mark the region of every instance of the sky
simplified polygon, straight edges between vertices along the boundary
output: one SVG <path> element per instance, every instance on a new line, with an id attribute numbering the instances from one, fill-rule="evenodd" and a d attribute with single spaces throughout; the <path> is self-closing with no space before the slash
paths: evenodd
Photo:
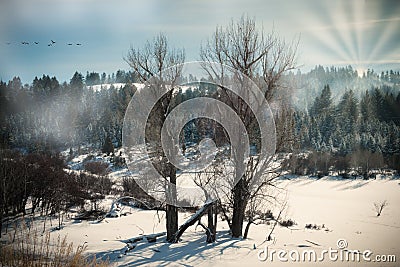
<path id="1" fill-rule="evenodd" d="M 129 70 L 129 66 L 123 59 L 130 47 L 142 47 L 145 42 L 161 32 L 166 34 L 171 46 L 185 49 L 187 61 L 199 60 L 200 44 L 213 35 L 217 25 L 222 26 L 227 25 L 232 19 L 237 20 L 244 14 L 255 19 L 258 26 L 266 32 L 273 30 L 288 41 L 300 38 L 297 61 L 300 70 L 304 72 L 319 64 L 326 66 L 336 66 L 351 65 L 360 72 L 372 67 L 377 70 L 388 69 L 400 69 L 400 1 L 394 0 L 251 0 L 244 1 L 230 0 L 168 0 L 112 0 L 0 0 L 0 80 L 7 81 L 18 75 L 24 83 L 31 83 L 35 76 L 40 77 L 44 74 L 57 77 L 60 82 L 69 81 L 75 71 L 85 74 L 89 71 L 112 73 L 120 69 Z"/>

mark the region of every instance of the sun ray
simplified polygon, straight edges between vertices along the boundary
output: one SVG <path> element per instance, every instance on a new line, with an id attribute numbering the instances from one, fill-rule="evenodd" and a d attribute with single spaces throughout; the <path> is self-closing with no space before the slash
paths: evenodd
<path id="1" fill-rule="evenodd" d="M 339 37 L 335 34 L 335 30 L 336 26 L 333 25 L 331 20 L 327 15 L 330 8 L 327 4 L 322 1 L 316 1 L 318 2 L 313 2 L 314 6 L 309 6 L 309 10 L 316 9 L 321 11 L 319 12 L 310 13 L 307 19 L 303 20 L 303 32 L 311 41 L 317 45 L 316 49 L 328 51 L 330 56 L 332 56 L 338 60 L 344 60 L 349 58 L 349 56 L 343 48 L 344 44 Z M 311 25 L 319 25 L 317 26 L 310 26 Z"/>
<path id="2" fill-rule="evenodd" d="M 329 64 L 352 65 L 361 76 L 366 69 L 389 64 L 398 64 L 400 58 L 391 56 L 400 54 L 400 46 L 398 46 L 400 38 L 400 17 L 397 16 L 400 10 L 400 5 L 393 5 L 389 13 L 380 3 L 371 2 L 364 0 L 345 1 L 341 0 L 333 2 L 327 1 L 321 1 L 313 2 L 314 6 L 309 9 L 317 9 L 320 11 L 310 15 L 304 23 L 304 25 L 317 25 L 315 26 L 306 28 L 306 33 L 321 51 L 329 53 L 332 59 Z"/>
<path id="3" fill-rule="evenodd" d="M 337 3 L 336 10 L 330 13 L 331 17 L 332 24 L 335 25 L 335 33 L 338 39 L 339 37 L 344 50 L 345 49 L 347 53 L 349 58 L 356 59 L 356 51 L 354 43 L 351 36 L 355 29 L 355 25 L 351 23 L 349 15 L 351 12 L 346 11 L 349 7 L 350 2 L 345 2 L 339 1 Z"/>
<path id="4" fill-rule="evenodd" d="M 360 24 L 364 20 L 365 4 L 365 0 L 356 0 L 351 3 L 353 3 L 353 7 L 354 13 L 353 11 L 354 18 L 353 16 L 354 20 L 357 24 Z M 355 40 L 355 44 L 357 53 L 356 58 L 358 61 L 362 59 L 361 58 L 363 54 L 362 46 L 363 32 L 362 28 L 356 26 L 355 36 L 356 36 Z"/>
<path id="5" fill-rule="evenodd" d="M 373 39 L 377 40 L 373 48 L 368 55 L 367 59 L 369 60 L 373 60 L 381 53 L 385 51 L 382 51 L 384 47 L 394 36 L 400 32 L 400 27 L 398 22 L 391 22 L 387 24 L 386 24 L 385 28 L 381 31 L 377 31 L 377 36 Z"/>

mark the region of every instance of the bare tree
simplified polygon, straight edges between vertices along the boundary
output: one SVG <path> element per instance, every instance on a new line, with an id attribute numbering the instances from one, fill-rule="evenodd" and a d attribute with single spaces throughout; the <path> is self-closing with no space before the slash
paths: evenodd
<path id="1" fill-rule="evenodd" d="M 212 80 L 223 80 L 231 78 L 226 76 L 226 66 L 234 69 L 250 78 L 262 91 L 265 99 L 258 99 L 260 106 L 266 101 L 276 102 L 275 113 L 283 124 L 287 120 L 282 116 L 287 113 L 279 112 L 279 103 L 283 103 L 286 98 L 285 94 L 287 93 L 283 78 L 285 73 L 295 68 L 297 42 L 287 43 L 273 31 L 267 34 L 257 28 L 254 19 L 243 16 L 240 20 L 231 22 L 227 27 L 217 27 L 215 33 L 201 48 L 200 55 L 202 60 L 206 62 L 217 62 L 224 65 L 218 68 L 214 68 L 207 64 L 203 65 Z M 264 188 L 273 184 L 273 180 L 278 176 L 277 167 L 274 163 L 274 156 L 266 158 L 258 157 L 260 150 L 248 159 L 243 158 L 243 153 L 237 153 L 233 159 L 236 170 L 234 175 L 241 175 L 232 192 L 232 219 L 230 224 L 233 238 L 242 236 L 243 223 L 247 206 L 250 200 L 255 198 L 262 192 Z M 242 120 L 253 142 L 257 144 L 260 128 L 255 117 L 250 108 L 239 96 L 220 85 L 219 89 L 222 100 L 232 108 Z M 285 138 L 280 138 L 279 133 L 277 137 L 278 148 L 285 143 Z M 248 161 L 242 176 L 240 172 L 240 163 Z M 242 85 L 242 90 L 246 90 L 246 85 Z M 237 83 L 241 82 L 239 77 Z"/>
<path id="2" fill-rule="evenodd" d="M 157 83 L 157 86 L 151 86 L 145 90 L 164 90 L 165 94 L 162 97 L 155 105 L 147 121 L 146 128 L 146 142 L 152 145 L 149 154 L 153 164 L 162 176 L 172 184 L 176 186 L 176 167 L 167 160 L 161 145 L 161 129 L 167 115 L 171 109 L 171 100 L 173 96 L 173 90 L 166 90 L 167 86 L 174 86 L 177 82 L 181 73 L 182 64 L 185 58 L 185 54 L 183 49 L 177 49 L 169 48 L 167 39 L 164 34 L 160 34 L 154 38 L 152 42 L 147 41 L 145 46 L 141 49 L 131 47 L 125 60 L 129 64 L 133 70 L 135 75 L 143 82 L 150 80 Z M 178 229 L 178 211 L 176 206 L 168 204 L 166 206 L 166 218 L 167 238 L 168 242 L 173 240 L 173 236 Z M 176 190 L 169 196 L 176 199 Z"/>

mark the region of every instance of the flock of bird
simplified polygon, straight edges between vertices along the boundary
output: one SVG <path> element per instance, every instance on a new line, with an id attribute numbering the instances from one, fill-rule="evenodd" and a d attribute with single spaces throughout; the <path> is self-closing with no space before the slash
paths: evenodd
<path id="1" fill-rule="evenodd" d="M 80 46 L 83 44 L 79 43 L 66 43 L 66 45 L 70 46 L 77 45 L 75 46 Z M 51 42 L 47 44 L 48 47 L 52 46 L 56 44 L 56 41 L 50 40 Z M 20 43 L 23 45 L 29 45 L 32 43 L 25 41 L 21 41 Z M 36 41 L 31 44 L 38 45 L 39 45 L 39 42 Z M 6 42 L 6 45 L 11 45 L 12 43 L 10 42 Z"/>

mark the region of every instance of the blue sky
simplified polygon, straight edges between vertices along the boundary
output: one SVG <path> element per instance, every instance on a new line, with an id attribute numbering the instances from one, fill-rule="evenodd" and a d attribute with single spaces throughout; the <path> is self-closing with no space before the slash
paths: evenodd
<path id="1" fill-rule="evenodd" d="M 244 14 L 255 18 L 260 27 L 267 31 L 274 29 L 283 37 L 289 40 L 300 36 L 298 63 L 304 72 L 317 64 L 327 65 L 351 65 L 360 70 L 372 67 L 379 69 L 400 69 L 400 0 L 354 0 L 350 1 L 320 0 L 260 0 L 238 1 L 157 0 L 139 1 L 117 0 L 110 1 L 100 0 L 2 0 L 0 4 L 0 79 L 7 80 L 19 75 L 24 83 L 31 83 L 34 77 L 46 74 L 57 77 L 61 81 L 69 81 L 75 71 L 85 73 L 91 71 L 111 73 L 119 69 L 130 69 L 123 59 L 131 45 L 141 47 L 147 39 L 151 39 L 160 32 L 165 32 L 172 46 L 185 48 L 187 61 L 197 60 L 201 42 L 211 36 L 217 25 L 225 25 Z M 29 42 L 29 45 L 22 45 L 23 41 Z M 47 46 L 53 39 L 55 44 Z M 70 47 L 67 43 L 74 43 Z"/>

